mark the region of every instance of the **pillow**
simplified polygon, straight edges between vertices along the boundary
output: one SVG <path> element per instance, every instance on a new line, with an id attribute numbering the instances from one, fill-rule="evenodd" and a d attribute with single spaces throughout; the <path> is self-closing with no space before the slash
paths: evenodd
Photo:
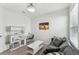
<path id="1" fill-rule="evenodd" d="M 67 41 L 66 41 L 61 45 L 60 46 L 60 50 L 61 52 L 64 51 L 65 48 L 69 46 Z"/>
<path id="2" fill-rule="evenodd" d="M 53 45 L 57 46 L 58 48 L 63 42 L 63 40 L 59 38 L 58 40 L 57 38 L 53 40 Z"/>
<path id="3" fill-rule="evenodd" d="M 65 36 L 64 38 L 62 38 L 65 43 L 66 39 Z"/>
<path id="4" fill-rule="evenodd" d="M 66 46 L 69 46 L 67 42 L 67 41 L 63 43 L 60 45 L 60 48 L 62 48 Z"/>
<path id="5" fill-rule="evenodd" d="M 48 49 L 61 49 L 58 47 L 49 45 L 47 48 Z"/>

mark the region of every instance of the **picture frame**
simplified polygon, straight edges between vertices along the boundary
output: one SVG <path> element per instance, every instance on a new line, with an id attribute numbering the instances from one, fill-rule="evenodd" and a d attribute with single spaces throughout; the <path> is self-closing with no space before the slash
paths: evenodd
<path id="1" fill-rule="evenodd" d="M 49 28 L 49 22 L 42 22 L 44 23 L 39 23 L 39 30 L 48 30 Z"/>

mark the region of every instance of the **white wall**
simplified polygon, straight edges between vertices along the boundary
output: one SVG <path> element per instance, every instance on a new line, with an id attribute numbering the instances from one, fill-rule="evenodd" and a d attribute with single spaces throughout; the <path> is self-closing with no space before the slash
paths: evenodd
<path id="1" fill-rule="evenodd" d="M 73 30 L 74 29 L 71 29 L 73 26 L 77 26 L 78 28 L 78 4 L 73 4 L 75 5 L 71 5 L 70 11 L 70 39 L 76 47 L 77 49 L 78 47 L 78 32 L 74 33 Z"/>
<path id="2" fill-rule="evenodd" d="M 1 34 L 3 29 L 2 28 L 2 23 L 3 25 L 2 21 L 3 17 L 1 16 L 3 15 L 2 12 L 2 8 L 0 8 L 0 34 Z"/>
<path id="3" fill-rule="evenodd" d="M 27 33 L 31 32 L 31 27 L 30 29 L 31 24 L 30 26 L 31 22 L 30 24 L 30 18 L 28 18 L 28 17 L 14 12 L 7 9 L 2 8 L 2 12 L 0 9 L 1 14 L 0 15 L 1 15 L 0 19 L 2 18 L 2 20 L 1 20 L 0 21 L 2 21 L 2 24 L 1 23 L 0 28 L 2 28 L 2 31 L 0 31 L 3 35 L 2 39 L 1 37 L 0 40 L 0 52 L 1 52 L 7 49 L 8 48 L 6 44 L 5 45 L 6 38 L 5 40 L 6 34 L 5 28 L 6 29 L 5 27 L 8 26 L 24 26 L 25 30 L 25 34 L 29 34 Z"/>
<path id="4" fill-rule="evenodd" d="M 30 28 L 31 23 L 30 22 L 30 18 L 29 18 L 26 16 L 13 12 L 6 10 L 4 10 L 3 17 L 4 21 L 3 19 L 4 25 L 5 26 L 10 26 L 8 25 L 13 26 L 24 26 L 25 30 L 25 32 L 26 34 L 32 30 L 30 29 L 31 27 Z"/>
<path id="5" fill-rule="evenodd" d="M 31 23 L 32 33 L 36 34 L 35 35 L 35 39 L 38 40 L 42 40 L 46 42 L 44 43 L 48 43 L 49 42 L 49 38 L 53 37 L 54 35 L 60 37 L 65 37 L 63 36 L 68 37 L 68 21 L 67 23 L 68 19 L 68 11 L 66 10 L 61 10 L 50 14 L 43 15 L 32 19 Z M 39 23 L 43 23 L 41 22 L 49 22 L 49 30 L 39 30 Z"/>

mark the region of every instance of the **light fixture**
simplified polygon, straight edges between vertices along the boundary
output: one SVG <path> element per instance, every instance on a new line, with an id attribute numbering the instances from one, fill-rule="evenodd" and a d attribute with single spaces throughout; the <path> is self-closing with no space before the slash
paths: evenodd
<path id="1" fill-rule="evenodd" d="M 35 6 L 31 3 L 29 3 L 27 7 L 27 10 L 30 12 L 35 12 L 36 10 Z"/>

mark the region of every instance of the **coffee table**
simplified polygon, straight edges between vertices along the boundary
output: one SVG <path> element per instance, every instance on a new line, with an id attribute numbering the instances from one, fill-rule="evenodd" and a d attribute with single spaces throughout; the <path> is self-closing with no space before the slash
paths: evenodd
<path id="1" fill-rule="evenodd" d="M 28 52 L 31 54 L 35 54 L 45 45 L 43 43 L 45 42 L 38 40 L 34 42 L 28 45 L 27 44 L 27 48 L 28 48 L 32 51 Z"/>

